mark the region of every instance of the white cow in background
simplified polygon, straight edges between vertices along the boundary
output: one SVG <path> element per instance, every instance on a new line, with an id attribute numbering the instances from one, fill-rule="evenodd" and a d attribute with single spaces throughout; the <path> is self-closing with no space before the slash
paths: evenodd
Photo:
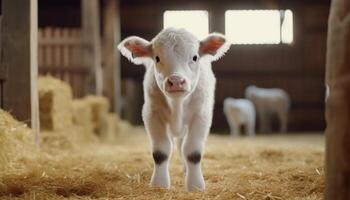
<path id="1" fill-rule="evenodd" d="M 224 111 L 225 115 L 230 127 L 232 137 L 233 136 L 238 136 L 243 133 L 241 133 L 241 127 L 244 126 L 245 128 L 246 134 L 250 136 L 254 136 L 255 134 L 255 117 L 256 119 L 255 109 L 253 104 L 250 100 L 246 99 L 242 99 L 226 98 L 224 101 Z"/>
<path id="2" fill-rule="evenodd" d="M 248 86 L 245 91 L 245 97 L 251 100 L 255 106 L 259 121 L 260 127 L 260 132 L 271 132 L 271 120 L 273 115 L 276 115 L 280 123 L 280 132 L 287 132 L 288 117 L 290 106 L 290 99 L 288 95 L 284 90 L 276 88 L 267 89 L 265 88 L 261 88 L 254 86 Z"/>
<path id="3" fill-rule="evenodd" d="M 200 42 L 195 36 L 183 29 L 167 28 L 162 31 L 150 42 L 139 37 L 133 36 L 127 38 L 120 43 L 118 47 L 122 54 L 136 64 L 142 64 L 146 66 L 146 73 L 144 77 L 144 91 L 145 101 L 142 112 L 143 121 L 151 143 L 154 162 L 154 168 L 150 186 L 170 188 L 170 178 L 168 166 L 173 147 L 172 138 L 177 138 L 181 141 L 180 150 L 184 159 L 186 169 L 185 186 L 187 191 L 204 190 L 205 184 L 201 169 L 201 160 L 203 156 L 205 141 L 208 135 L 212 122 L 214 99 L 214 93 L 216 80 L 211 67 L 211 62 L 220 58 L 228 49 L 230 45 L 222 34 L 213 33 Z"/>

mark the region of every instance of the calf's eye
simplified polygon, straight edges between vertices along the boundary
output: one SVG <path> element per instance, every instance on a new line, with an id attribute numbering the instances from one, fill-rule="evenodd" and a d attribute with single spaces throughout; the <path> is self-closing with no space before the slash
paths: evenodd
<path id="1" fill-rule="evenodd" d="M 157 56 L 156 55 L 155 59 L 157 63 L 160 62 L 160 58 Z"/>
<path id="2" fill-rule="evenodd" d="M 197 61 L 198 58 L 196 54 L 194 57 L 193 55 L 193 61 Z"/>

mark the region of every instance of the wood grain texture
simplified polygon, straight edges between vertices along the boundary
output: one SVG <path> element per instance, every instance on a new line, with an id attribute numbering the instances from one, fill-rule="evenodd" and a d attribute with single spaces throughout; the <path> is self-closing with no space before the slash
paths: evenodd
<path id="1" fill-rule="evenodd" d="M 101 66 L 102 62 L 101 53 L 101 45 L 100 22 L 100 8 L 99 10 L 100 5 L 99 0 L 81 0 L 82 18 L 82 30 L 83 48 L 82 46 L 83 66 L 90 68 L 90 75 L 88 81 L 88 91 L 98 95 L 102 95 L 103 85 L 102 67 Z"/>
<path id="2" fill-rule="evenodd" d="M 330 88 L 330 95 L 326 104 L 326 118 L 327 122 L 326 137 L 326 196 L 326 200 L 346 200 L 350 199 L 350 125 L 350 75 L 350 5 L 347 0 L 333 0 L 331 8 L 328 30 L 327 54 L 326 77 L 326 81 Z"/>
<path id="3" fill-rule="evenodd" d="M 121 94 L 120 90 L 121 86 L 120 63 L 120 55 L 116 47 L 120 40 L 120 19 L 119 0 L 105 0 L 103 6 L 103 46 L 104 80 L 104 84 L 103 93 L 107 96 L 110 101 L 111 105 L 111 109 L 117 113 L 120 113 L 121 107 Z"/>

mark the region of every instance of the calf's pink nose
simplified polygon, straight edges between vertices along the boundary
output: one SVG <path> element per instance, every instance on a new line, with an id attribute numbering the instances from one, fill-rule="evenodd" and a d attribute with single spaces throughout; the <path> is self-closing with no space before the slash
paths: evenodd
<path id="1" fill-rule="evenodd" d="M 167 82 L 168 86 L 168 90 L 171 91 L 180 91 L 184 89 L 185 82 L 186 82 L 184 78 L 181 77 L 176 75 L 171 75 L 170 77 L 169 75 Z"/>
<path id="2" fill-rule="evenodd" d="M 168 84 L 171 85 L 180 85 L 185 83 L 185 79 L 181 77 L 176 75 L 173 75 L 169 77 L 168 80 Z"/>

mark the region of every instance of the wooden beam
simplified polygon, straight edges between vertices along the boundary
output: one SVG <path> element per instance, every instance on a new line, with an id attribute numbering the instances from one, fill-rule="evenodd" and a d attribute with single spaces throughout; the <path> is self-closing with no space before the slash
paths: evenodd
<path id="1" fill-rule="evenodd" d="M 120 19 L 119 0 L 104 0 L 103 17 L 103 41 L 104 75 L 104 93 L 110 101 L 111 105 L 111 109 L 115 112 L 120 114 L 121 106 L 121 88 L 120 55 L 116 48 L 117 44 L 120 40 Z"/>
<path id="2" fill-rule="evenodd" d="M 89 84 L 87 89 L 89 93 L 93 93 L 98 95 L 102 95 L 103 84 L 103 80 L 101 62 L 101 46 L 100 23 L 100 15 L 99 8 L 100 10 L 99 0 L 81 0 L 82 12 L 82 28 L 83 48 L 82 47 L 83 60 L 82 61 L 84 66 L 88 67 L 90 70 L 90 76 L 88 82 Z"/>
<path id="3" fill-rule="evenodd" d="M 225 14 L 224 14 L 226 10 L 218 4 L 214 3 L 214 4 L 210 6 L 209 15 L 208 13 L 209 21 L 209 25 L 210 23 L 209 30 L 210 28 L 209 33 L 214 32 L 218 32 L 224 34 L 225 34 Z"/>
<path id="4" fill-rule="evenodd" d="M 37 0 L 2 0 L 2 8 L 3 12 L 2 25 L 2 34 L 1 41 L 2 43 L 3 59 L 0 67 L 6 70 L 6 80 L 4 84 L 4 108 L 7 110 L 19 120 L 27 122 L 32 128 L 35 134 L 36 141 L 39 142 L 39 116 L 38 101 L 37 78 L 38 74 L 37 53 L 37 31 L 38 27 L 37 10 Z"/>
<path id="5" fill-rule="evenodd" d="M 327 121 L 326 136 L 326 200 L 346 200 L 350 199 L 350 113 L 350 40 L 350 2 L 347 0 L 333 0 L 329 19 L 327 48 L 326 82 L 330 89 L 330 94 L 326 103 L 326 119 Z"/>

